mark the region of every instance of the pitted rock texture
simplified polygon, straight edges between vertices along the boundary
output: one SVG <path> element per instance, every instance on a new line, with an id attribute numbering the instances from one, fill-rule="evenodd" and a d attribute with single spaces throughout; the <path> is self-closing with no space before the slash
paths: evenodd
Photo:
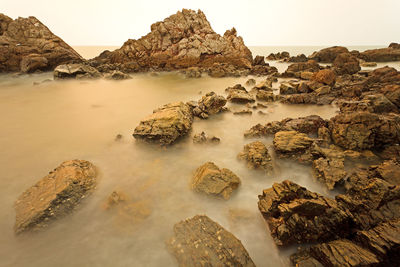
<path id="1" fill-rule="evenodd" d="M 251 69 L 253 60 L 251 52 L 244 44 L 243 39 L 237 36 L 235 28 L 226 31 L 224 35 L 222 36 L 214 32 L 202 11 L 196 11 L 184 9 L 167 18 L 163 21 L 155 23 L 151 25 L 151 32 L 137 40 L 127 40 L 122 47 L 103 56 L 102 63 L 122 63 L 126 64 L 132 62 L 138 69 L 150 68 L 167 69 L 181 69 L 194 66 L 211 67 L 215 63 L 226 63 L 237 67 Z"/>
<path id="2" fill-rule="evenodd" d="M 246 161 L 247 162 L 247 166 L 251 169 L 262 169 L 266 171 L 266 173 L 271 174 L 273 173 L 273 164 L 272 159 L 266 146 L 262 142 L 258 141 L 253 142 L 245 145 L 243 151 L 238 154 L 238 158 Z"/>
<path id="3" fill-rule="evenodd" d="M 33 72 L 37 70 L 49 70 L 54 69 L 57 65 L 66 63 L 79 62 L 83 61 L 82 57 L 72 48 L 61 39 L 55 35 L 35 17 L 19 18 L 13 20 L 5 15 L 0 13 L 0 72 Z"/>
<path id="4" fill-rule="evenodd" d="M 34 185 L 25 191 L 17 200 L 15 204 L 16 218 L 14 229 L 17 234 L 29 230 L 37 230 L 46 226 L 53 220 L 64 216 L 73 211 L 83 198 L 87 196 L 94 188 L 96 184 L 96 171 L 94 165 L 87 161 L 83 160 L 70 160 L 63 163 Z"/>
<path id="5" fill-rule="evenodd" d="M 220 225 L 204 215 L 197 215 L 192 218 L 180 222 L 174 225 L 174 235 L 167 242 L 167 248 L 176 258 L 180 266 L 229 266 L 254 267 L 255 265 L 241 242 L 232 234 L 226 230 Z"/>

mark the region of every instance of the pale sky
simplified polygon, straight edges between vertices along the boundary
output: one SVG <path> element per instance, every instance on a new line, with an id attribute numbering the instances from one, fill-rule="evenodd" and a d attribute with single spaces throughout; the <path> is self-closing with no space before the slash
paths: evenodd
<path id="1" fill-rule="evenodd" d="M 200 9 L 205 13 L 213 28 L 217 33 L 222 34 L 228 29 L 235 27 L 247 46 L 262 45 L 325 45 L 383 45 L 387 46 L 391 42 L 400 42 L 400 0 L 242 0 L 205 0 L 199 1 L 165 0 L 161 1 L 147 0 L 71 0 L 67 1 L 47 0 L 0 0 L 0 12 L 14 18 L 19 17 L 35 16 L 66 42 L 71 45 L 110 45 L 121 46 L 128 38 L 137 39 L 146 34 L 150 31 L 150 25 L 165 18 L 183 8 Z"/>

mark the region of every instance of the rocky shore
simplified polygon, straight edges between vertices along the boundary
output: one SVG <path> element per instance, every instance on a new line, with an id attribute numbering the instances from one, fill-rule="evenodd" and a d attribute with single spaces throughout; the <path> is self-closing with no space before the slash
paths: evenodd
<path id="1" fill-rule="evenodd" d="M 209 91 L 198 99 L 186 102 L 166 103 L 141 120 L 133 131 L 133 138 L 145 144 L 154 143 L 167 149 L 189 136 L 195 123 L 226 112 L 250 116 L 257 110 L 262 115 L 263 109 L 274 103 L 297 104 L 336 105 L 339 113 L 329 119 L 324 119 L 317 114 L 277 121 L 261 121 L 243 133 L 243 137 L 252 139 L 237 154 L 238 164 L 245 164 L 249 169 L 264 172 L 266 179 L 273 179 L 277 168 L 283 161 L 301 163 L 309 169 L 316 183 L 323 185 L 333 198 L 311 191 L 289 179 L 275 183 L 269 188 L 260 188 L 258 208 L 277 247 L 301 246 L 290 258 L 294 266 L 399 266 L 400 259 L 400 71 L 387 66 L 366 71 L 361 69 L 361 65 L 370 62 L 400 61 L 400 44 L 393 43 L 386 48 L 358 52 L 339 46 L 322 49 L 307 57 L 303 55 L 293 56 L 286 52 L 271 54 L 266 59 L 292 62 L 282 74 L 265 62 L 265 56 L 254 57 L 233 28 L 221 36 L 213 31 L 203 12 L 184 10 L 152 25 L 150 33 L 137 40 L 127 40 L 121 48 L 112 52 L 106 51 L 90 61 L 84 59 L 34 17 L 12 19 L 0 13 L 0 72 L 31 72 L 52 70 L 56 79 L 92 79 L 103 78 L 119 80 L 132 78 L 128 73 L 154 71 L 179 71 L 187 78 L 198 78 L 205 74 L 215 77 L 254 75 L 244 84 L 231 84 L 221 95 Z M 14 229 L 17 234 L 42 229 L 75 210 L 96 187 L 98 174 L 93 164 L 84 160 L 70 160 L 63 163 L 23 193 L 15 202 L 16 220 Z M 173 235 L 165 244 L 180 266 L 256 266 L 241 241 L 223 227 L 205 215 L 197 215 L 192 218 L 175 223 Z M 193 171 L 193 177 L 186 177 L 191 190 L 202 197 L 229 202 L 247 181 L 230 170 L 231 166 L 218 166 L 211 159 Z M 145 222 L 151 213 L 146 205 L 132 203 L 123 193 L 113 192 L 107 200 L 106 211 L 114 208 L 139 224 Z M 221 140 L 202 132 L 194 135 L 193 143 L 217 145 Z"/>

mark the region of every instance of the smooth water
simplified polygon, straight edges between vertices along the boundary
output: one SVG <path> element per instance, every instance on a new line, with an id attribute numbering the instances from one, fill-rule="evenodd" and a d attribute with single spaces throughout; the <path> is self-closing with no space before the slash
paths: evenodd
<path id="1" fill-rule="evenodd" d="M 290 179 L 312 190 L 327 195 L 326 190 L 312 178 L 311 168 L 291 162 L 277 161 L 277 175 L 268 178 L 263 172 L 247 169 L 246 164 L 237 160 L 237 155 L 251 139 L 244 139 L 243 132 L 256 124 L 285 118 L 317 114 L 324 118 L 333 117 L 337 109 L 332 106 L 319 106 L 268 104 L 268 108 L 262 110 L 268 115 L 261 115 L 254 111 L 252 116 L 227 113 L 215 115 L 206 120 L 195 119 L 193 129 L 187 137 L 167 149 L 152 145 L 136 142 L 131 135 L 138 122 L 154 109 L 170 102 L 196 100 L 206 93 L 212 91 L 225 95 L 224 89 L 237 83 L 243 83 L 249 78 L 214 78 L 186 79 L 174 73 L 157 75 L 137 74 L 131 80 L 121 81 L 98 80 L 94 81 L 52 81 L 36 85 L 32 83 L 51 78 L 51 73 L 20 76 L 0 75 L 0 168 L 2 172 L 0 183 L 0 266 L 177 266 L 176 259 L 165 250 L 165 242 L 172 234 L 173 225 L 181 220 L 200 214 L 206 214 L 240 239 L 257 266 L 288 266 L 288 251 L 279 251 L 274 244 L 267 226 L 258 210 L 257 203 L 259 194 L 275 182 Z M 79 207 L 76 212 L 55 222 L 47 229 L 39 233 L 14 236 L 13 229 L 15 215 L 13 204 L 17 197 L 62 162 L 71 159 L 85 159 L 95 164 L 99 172 L 97 189 Z M 241 178 L 242 184 L 229 200 L 225 201 L 197 194 L 190 190 L 189 186 L 194 170 L 206 161 L 213 161 L 220 167 L 229 168 Z M 103 209 L 106 199 L 115 190 L 122 191 L 138 204 L 133 216 Z M 202 131 L 221 138 L 221 143 L 216 145 L 197 145 L 192 142 L 193 135 Z M 245 109 L 244 105 L 230 105 L 233 110 Z M 272 138 L 261 138 L 268 146 L 272 145 Z M 122 134 L 122 140 L 115 141 L 116 134 Z M 150 215 L 140 217 L 142 210 Z"/>

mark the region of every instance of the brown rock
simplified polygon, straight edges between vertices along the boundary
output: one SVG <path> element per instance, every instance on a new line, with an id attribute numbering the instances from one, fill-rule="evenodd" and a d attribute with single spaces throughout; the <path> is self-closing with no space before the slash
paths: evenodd
<path id="1" fill-rule="evenodd" d="M 229 199 L 232 193 L 240 184 L 240 179 L 231 171 L 227 169 L 219 169 L 215 164 L 211 162 L 207 162 L 198 168 L 195 173 L 191 184 L 191 188 L 197 192 L 222 198 L 226 200 Z"/>
<path id="2" fill-rule="evenodd" d="M 334 85 L 336 78 L 335 72 L 329 69 L 324 69 L 319 71 L 313 75 L 312 80 L 314 81 L 328 85 Z"/>
<path id="3" fill-rule="evenodd" d="M 357 58 L 351 54 L 349 53 L 342 53 L 337 56 L 333 62 L 332 66 L 334 67 L 336 72 L 340 75 L 345 74 L 354 74 L 361 70 L 359 62 Z"/>
<path id="4" fill-rule="evenodd" d="M 382 62 L 399 61 L 400 59 L 400 49 L 396 46 L 392 46 L 392 47 L 376 49 L 367 50 L 363 52 L 360 54 L 360 58 L 364 59 L 365 61 L 372 62 L 370 61 L 377 62 Z"/>
<path id="5" fill-rule="evenodd" d="M 273 142 L 274 148 L 278 155 L 291 155 L 303 152 L 309 148 L 314 141 L 305 134 L 294 131 L 280 131 L 275 134 Z"/>
<path id="6" fill-rule="evenodd" d="M 93 190 L 96 184 L 96 172 L 95 168 L 90 162 L 82 160 L 72 160 L 64 162 L 53 171 L 46 176 L 19 196 L 15 204 L 16 218 L 14 229 L 17 234 L 29 230 L 37 230 L 47 226 L 50 221 L 60 218 L 72 212 L 81 201 L 85 197 Z"/>
<path id="7" fill-rule="evenodd" d="M 220 138 L 213 136 L 214 137 L 210 137 L 204 132 L 199 133 L 201 134 L 195 134 L 193 138 L 193 143 L 199 144 L 210 143 L 216 144 L 220 142 Z"/>
<path id="8" fill-rule="evenodd" d="M 336 186 L 343 183 L 347 175 L 346 171 L 344 169 L 344 158 L 320 158 L 313 161 L 313 165 L 314 175 L 317 179 L 325 184 L 329 190 L 333 190 Z"/>
<path id="9" fill-rule="evenodd" d="M 255 265 L 240 241 L 232 234 L 226 230 L 220 225 L 204 215 L 198 215 L 192 218 L 182 221 L 174 225 L 174 235 L 167 242 L 167 248 L 176 258 L 180 266 L 242 266 L 251 267 Z"/>
<path id="10" fill-rule="evenodd" d="M 339 46 L 334 46 L 332 47 L 326 48 L 314 53 L 310 56 L 309 55 L 309 59 L 312 59 L 318 62 L 328 63 L 332 63 L 336 58 L 339 54 L 346 53 L 348 53 L 349 52 L 347 48 Z"/>
<path id="11" fill-rule="evenodd" d="M 247 163 L 248 168 L 253 169 L 264 169 L 267 173 L 272 174 L 273 170 L 273 166 L 272 159 L 269 153 L 267 148 L 263 143 L 259 141 L 256 141 L 245 145 L 243 151 L 238 154 L 238 158 L 246 161 Z"/>

